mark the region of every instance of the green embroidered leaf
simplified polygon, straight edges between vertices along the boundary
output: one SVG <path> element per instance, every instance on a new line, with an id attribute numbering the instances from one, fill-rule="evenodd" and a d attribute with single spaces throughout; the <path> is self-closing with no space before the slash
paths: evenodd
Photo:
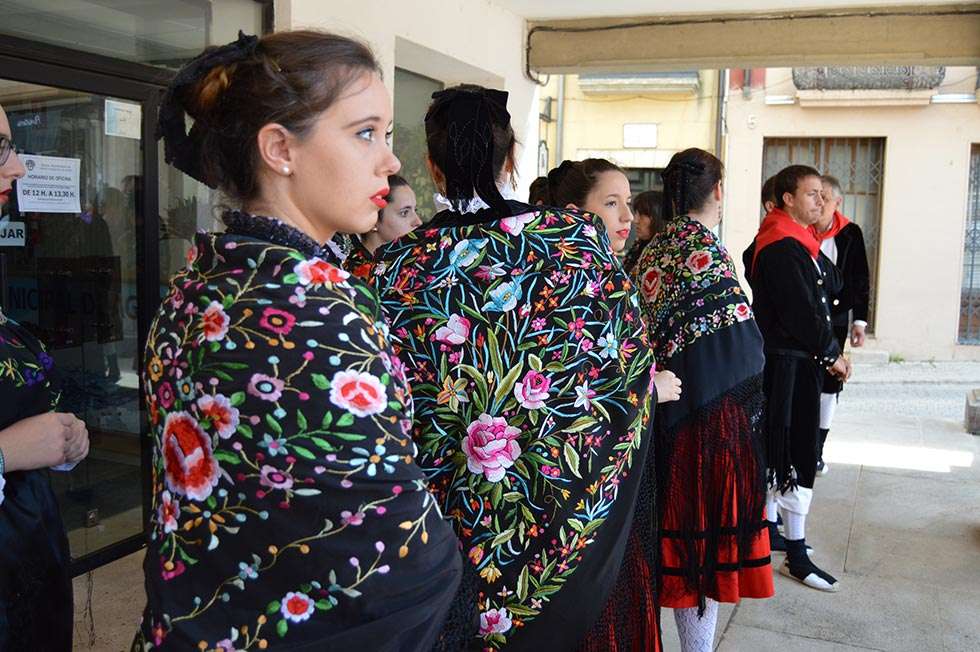
<path id="1" fill-rule="evenodd" d="M 222 449 L 218 449 L 214 451 L 214 457 L 219 461 L 233 465 L 236 465 L 241 463 L 239 456 L 235 453 Z"/>
<path id="2" fill-rule="evenodd" d="M 307 420 L 305 416 L 301 411 L 297 410 L 296 414 L 297 424 L 299 427 L 301 432 L 305 432 L 307 430 L 308 424 Z"/>
<path id="3" fill-rule="evenodd" d="M 237 407 L 243 403 L 245 399 L 245 392 L 239 391 L 232 394 L 230 398 L 230 402 L 233 407 Z"/>
<path id="4" fill-rule="evenodd" d="M 291 444 L 290 448 L 301 457 L 312 460 L 316 460 L 316 456 L 308 449 L 299 445 Z"/>
<path id="5" fill-rule="evenodd" d="M 253 439 L 253 432 L 250 426 L 244 423 L 240 423 L 237 427 L 237 431 L 241 433 L 244 436 L 249 439 Z"/>
<path id="6" fill-rule="evenodd" d="M 491 547 L 496 547 L 505 543 L 510 540 L 513 536 L 515 532 L 514 528 L 510 528 L 502 532 L 495 537 L 494 538 L 491 543 Z"/>
<path id="7" fill-rule="evenodd" d="M 488 340 L 488 346 L 492 369 L 496 378 L 500 379 L 503 375 L 503 365 L 501 360 L 499 343 L 493 330 L 487 330 Z"/>
<path id="8" fill-rule="evenodd" d="M 605 519 L 603 518 L 598 518 L 592 521 L 591 521 L 585 525 L 582 531 L 583 536 L 586 536 L 590 534 L 601 526 Z"/>
<path id="9" fill-rule="evenodd" d="M 529 366 L 534 370 L 539 372 L 543 369 L 541 360 L 536 354 L 529 354 L 528 358 Z"/>
<path id="10" fill-rule="evenodd" d="M 333 608 L 333 604 L 327 600 L 322 599 L 315 602 L 315 607 L 320 610 L 325 611 L 329 610 Z"/>
<path id="11" fill-rule="evenodd" d="M 272 615 L 280 611 L 281 607 L 281 603 L 278 601 L 273 601 L 268 604 L 266 611 L 267 615 Z"/>
<path id="12" fill-rule="evenodd" d="M 361 441 L 367 438 L 365 435 L 350 433 L 338 433 L 330 433 L 330 435 L 336 437 L 345 441 Z"/>
<path id="13" fill-rule="evenodd" d="M 508 612 L 514 615 L 523 616 L 536 616 L 541 612 L 522 605 L 512 604 L 507 606 Z"/>
<path id="14" fill-rule="evenodd" d="M 491 502 L 492 506 L 496 509 L 499 505 L 502 497 L 503 491 L 503 486 L 500 482 L 496 483 L 491 491 Z"/>
<path id="15" fill-rule="evenodd" d="M 269 428 L 278 435 L 281 435 L 283 431 L 281 426 L 272 415 L 267 413 L 265 416 L 265 421 Z"/>
<path id="16" fill-rule="evenodd" d="M 324 390 L 329 389 L 330 384 L 326 377 L 323 374 L 315 373 L 311 374 L 311 378 L 315 386 L 319 389 Z"/>
<path id="17" fill-rule="evenodd" d="M 514 491 L 503 494 L 503 498 L 505 502 L 510 503 L 514 503 L 518 502 L 523 499 L 523 494 L 519 492 Z"/>
<path id="18" fill-rule="evenodd" d="M 337 422 L 337 427 L 346 427 L 352 425 L 354 422 L 354 415 L 348 412 L 343 414 Z"/>
<path id="19" fill-rule="evenodd" d="M 522 602 L 527 599 L 528 583 L 529 567 L 525 565 L 519 576 L 517 584 L 517 596 Z"/>
<path id="20" fill-rule="evenodd" d="M 318 447 L 328 452 L 332 452 L 338 450 L 337 448 L 325 440 L 319 437 L 311 437 L 310 440 Z"/>
<path id="21" fill-rule="evenodd" d="M 298 275 L 294 273 L 290 273 L 285 275 L 282 279 L 284 283 L 289 284 L 298 284 Z"/>
<path id="22" fill-rule="evenodd" d="M 277 634 L 281 637 L 285 637 L 288 631 L 288 625 L 286 619 L 280 619 L 276 626 L 276 630 Z"/>
<path id="23" fill-rule="evenodd" d="M 502 380 L 495 393 L 494 398 L 497 403 L 501 402 L 504 398 L 508 396 L 516 383 L 518 377 L 523 370 L 523 362 L 519 362 L 518 365 L 511 369 L 508 373 Z"/>
<path id="24" fill-rule="evenodd" d="M 324 416 L 321 422 L 321 429 L 328 429 L 331 425 L 333 420 L 333 416 L 331 412 L 327 411 Z"/>
<path id="25" fill-rule="evenodd" d="M 574 421 L 568 428 L 563 429 L 563 432 L 571 433 L 575 433 L 584 431 L 595 425 L 597 423 L 594 417 L 588 416 L 581 416 Z"/>
<path id="26" fill-rule="evenodd" d="M 581 478 L 579 470 L 579 455 L 570 442 L 566 442 L 563 451 L 564 458 L 568 465 L 569 469 L 576 477 Z"/>

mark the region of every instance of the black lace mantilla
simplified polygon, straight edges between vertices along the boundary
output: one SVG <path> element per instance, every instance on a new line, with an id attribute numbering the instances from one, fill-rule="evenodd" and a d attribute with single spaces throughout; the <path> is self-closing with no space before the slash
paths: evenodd
<path id="1" fill-rule="evenodd" d="M 228 210 L 221 217 L 226 226 L 226 233 L 250 237 L 295 249 L 310 257 L 317 257 L 336 265 L 340 264 L 343 257 L 336 244 L 331 241 L 321 244 L 302 231 L 274 217 L 255 215 L 240 210 Z"/>

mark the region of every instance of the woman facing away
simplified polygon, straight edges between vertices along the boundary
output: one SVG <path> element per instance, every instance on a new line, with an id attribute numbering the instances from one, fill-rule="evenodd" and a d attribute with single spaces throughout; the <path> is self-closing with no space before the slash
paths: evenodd
<path id="1" fill-rule="evenodd" d="M 761 435 L 763 348 L 761 335 L 737 278 L 731 257 L 710 230 L 720 223 L 723 191 L 721 162 L 711 154 L 694 147 L 674 155 L 664 173 L 664 230 L 645 248 L 635 272 L 658 365 L 673 371 L 686 382 L 682 400 L 663 406 L 656 419 L 658 509 L 660 516 L 660 605 L 673 608 L 684 652 L 712 648 L 718 602 L 738 602 L 742 597 L 763 598 L 774 595 L 767 533 L 764 527 L 765 473 Z"/>
<path id="2" fill-rule="evenodd" d="M 412 402 L 402 369 L 390 350 L 376 300 L 370 290 L 344 272 L 326 244 L 336 232 L 363 233 L 372 227 L 388 190 L 387 179 L 401 166 L 389 148 L 390 102 L 372 53 L 364 44 L 326 33 L 299 30 L 257 38 L 240 34 L 238 42 L 207 50 L 178 73 L 162 104 L 159 131 L 165 141 L 167 160 L 191 176 L 221 190 L 240 208 L 224 212 L 225 233 L 198 233 L 185 270 L 174 277 L 147 339 L 144 379 L 153 441 L 153 506 L 145 565 L 147 604 L 134 649 L 428 650 L 455 649 L 469 636 L 467 600 L 455 598 L 462 568 L 457 541 L 426 486 L 411 440 Z M 185 113 L 195 121 L 186 134 Z"/>
<path id="3" fill-rule="evenodd" d="M 470 563 L 478 572 L 481 647 L 519 650 L 654 649 L 659 641 L 651 588 L 638 571 L 631 579 L 638 589 L 612 608 L 607 604 L 624 564 L 643 468 L 649 449 L 651 361 L 632 288 L 615 259 L 601 223 L 592 214 L 532 206 L 506 199 L 514 170 L 515 140 L 504 92 L 466 85 L 435 93 L 425 121 L 430 171 L 449 206 L 427 225 L 378 250 L 371 273 L 388 316 L 399 358 L 412 378 L 417 414 L 414 437 L 420 448 L 419 459 L 445 512 L 452 520 Z M 609 612 L 635 620 L 633 630 L 610 628 Z M 637 559 L 635 565 L 652 578 L 651 559 Z M 616 636 L 636 637 L 617 648 Z"/>

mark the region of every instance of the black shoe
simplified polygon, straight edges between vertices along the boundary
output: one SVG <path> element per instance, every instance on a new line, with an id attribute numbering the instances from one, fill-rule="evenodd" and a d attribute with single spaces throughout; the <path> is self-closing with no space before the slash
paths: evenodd
<path id="1" fill-rule="evenodd" d="M 829 472 L 829 466 L 821 459 L 819 459 L 816 466 L 816 470 L 818 475 L 823 476 L 827 475 Z"/>
<path id="2" fill-rule="evenodd" d="M 787 557 L 780 569 L 781 574 L 796 580 L 809 587 L 828 592 L 835 592 L 839 590 L 839 584 L 838 580 L 815 565 L 809 558 L 805 540 L 784 540 L 787 551 Z"/>

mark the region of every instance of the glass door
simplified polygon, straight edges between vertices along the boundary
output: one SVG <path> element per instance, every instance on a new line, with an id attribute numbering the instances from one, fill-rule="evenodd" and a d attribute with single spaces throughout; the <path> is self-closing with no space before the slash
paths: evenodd
<path id="1" fill-rule="evenodd" d="M 140 354 L 149 312 L 155 309 L 159 290 L 146 292 L 157 280 L 156 266 L 144 268 L 148 258 L 156 262 L 155 247 L 140 246 L 149 228 L 156 235 L 158 220 L 149 218 L 144 180 L 150 165 L 155 179 L 157 147 L 146 148 L 148 107 L 155 113 L 155 88 L 92 75 L 94 83 L 77 86 L 106 86 L 102 92 L 20 81 L 7 76 L 0 61 L 0 104 L 6 112 L 28 176 L 16 182 L 14 196 L 0 220 L 23 229 L 23 239 L 5 239 L 0 247 L 0 300 L 6 313 L 33 332 L 49 349 L 62 384 L 61 410 L 74 413 L 86 422 L 91 442 L 89 457 L 69 472 L 50 473 L 63 515 L 73 559 L 95 565 L 99 557 L 116 556 L 141 545 L 144 522 L 145 470 L 145 439 L 140 394 Z M 34 79 L 44 76 L 44 69 L 25 71 L 25 64 L 10 71 Z"/>

